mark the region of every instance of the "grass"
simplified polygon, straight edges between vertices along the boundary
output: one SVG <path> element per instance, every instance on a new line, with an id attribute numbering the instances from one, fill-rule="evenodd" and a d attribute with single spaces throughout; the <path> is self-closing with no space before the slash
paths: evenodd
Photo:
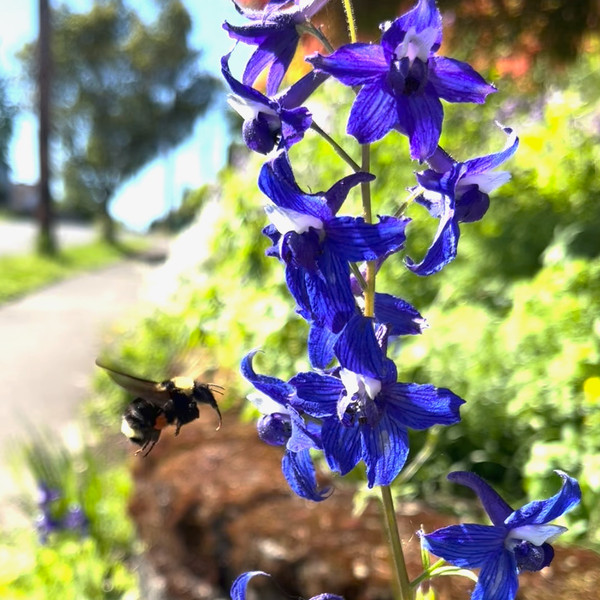
<path id="1" fill-rule="evenodd" d="M 127 242 L 127 244 L 112 245 L 100 241 L 64 249 L 54 257 L 46 257 L 33 254 L 9 256 L 0 256 L 0 304 L 27 294 L 39 288 L 82 272 L 100 268 L 109 265 L 144 249 L 146 245 L 143 241 Z"/>

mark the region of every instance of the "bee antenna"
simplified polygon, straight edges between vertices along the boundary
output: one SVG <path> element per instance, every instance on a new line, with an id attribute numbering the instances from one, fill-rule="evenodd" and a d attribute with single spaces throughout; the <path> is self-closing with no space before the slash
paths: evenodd
<path id="1" fill-rule="evenodd" d="M 222 395 L 224 392 L 224 387 L 217 384 L 211 383 L 206 385 L 210 390 L 220 394 Z"/>

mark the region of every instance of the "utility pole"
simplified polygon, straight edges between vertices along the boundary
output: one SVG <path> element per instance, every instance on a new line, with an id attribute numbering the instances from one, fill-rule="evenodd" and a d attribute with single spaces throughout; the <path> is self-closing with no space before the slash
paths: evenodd
<path id="1" fill-rule="evenodd" d="M 37 211 L 39 225 L 38 238 L 38 252 L 45 254 L 54 254 L 56 250 L 56 241 L 54 235 L 54 215 L 49 183 L 50 178 L 49 155 L 50 109 L 51 70 L 52 65 L 50 43 L 50 15 L 49 0 L 39 0 L 39 26 L 38 49 L 38 103 L 39 125 L 39 161 L 40 165 L 39 200 Z"/>

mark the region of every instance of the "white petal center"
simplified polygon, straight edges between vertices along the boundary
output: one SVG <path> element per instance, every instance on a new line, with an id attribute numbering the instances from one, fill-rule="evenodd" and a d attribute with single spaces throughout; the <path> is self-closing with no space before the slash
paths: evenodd
<path id="1" fill-rule="evenodd" d="M 505 541 L 505 546 L 511 550 L 517 544 L 516 540 L 522 540 L 530 542 L 536 546 L 540 546 L 545 543 L 550 543 L 554 541 L 563 533 L 568 529 L 562 526 L 541 524 L 534 524 L 515 528 L 510 531 Z"/>
<path id="2" fill-rule="evenodd" d="M 437 29 L 433 27 L 427 28 L 417 33 L 414 26 L 407 31 L 403 40 L 396 48 L 395 53 L 398 60 L 407 56 L 411 65 L 417 57 L 423 62 L 427 62 L 432 48 L 435 42 L 438 33 Z"/>
<path id="3" fill-rule="evenodd" d="M 349 397 L 352 397 L 356 394 L 363 395 L 365 392 L 372 401 L 377 396 L 380 391 L 382 386 L 381 381 L 367 376 L 357 374 L 347 369 L 342 368 L 340 371 L 340 377 Z"/>
<path id="4" fill-rule="evenodd" d="M 293 231 L 299 234 L 308 231 L 310 227 L 319 230 L 323 229 L 323 222 L 316 217 L 295 211 L 291 209 L 286 209 L 273 205 L 267 205 L 265 209 L 266 214 L 279 233 L 283 235 L 288 232 Z"/>

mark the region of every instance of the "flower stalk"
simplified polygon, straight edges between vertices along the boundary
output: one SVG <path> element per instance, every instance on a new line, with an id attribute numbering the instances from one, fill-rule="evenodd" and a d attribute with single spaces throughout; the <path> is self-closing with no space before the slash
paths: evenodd
<path id="1" fill-rule="evenodd" d="M 407 572 L 402 545 L 397 524 L 396 516 L 392 494 L 389 486 L 380 486 L 385 528 L 391 550 L 391 558 L 394 569 L 396 587 L 397 589 L 396 597 L 400 600 L 413 600 L 413 594 Z"/>

